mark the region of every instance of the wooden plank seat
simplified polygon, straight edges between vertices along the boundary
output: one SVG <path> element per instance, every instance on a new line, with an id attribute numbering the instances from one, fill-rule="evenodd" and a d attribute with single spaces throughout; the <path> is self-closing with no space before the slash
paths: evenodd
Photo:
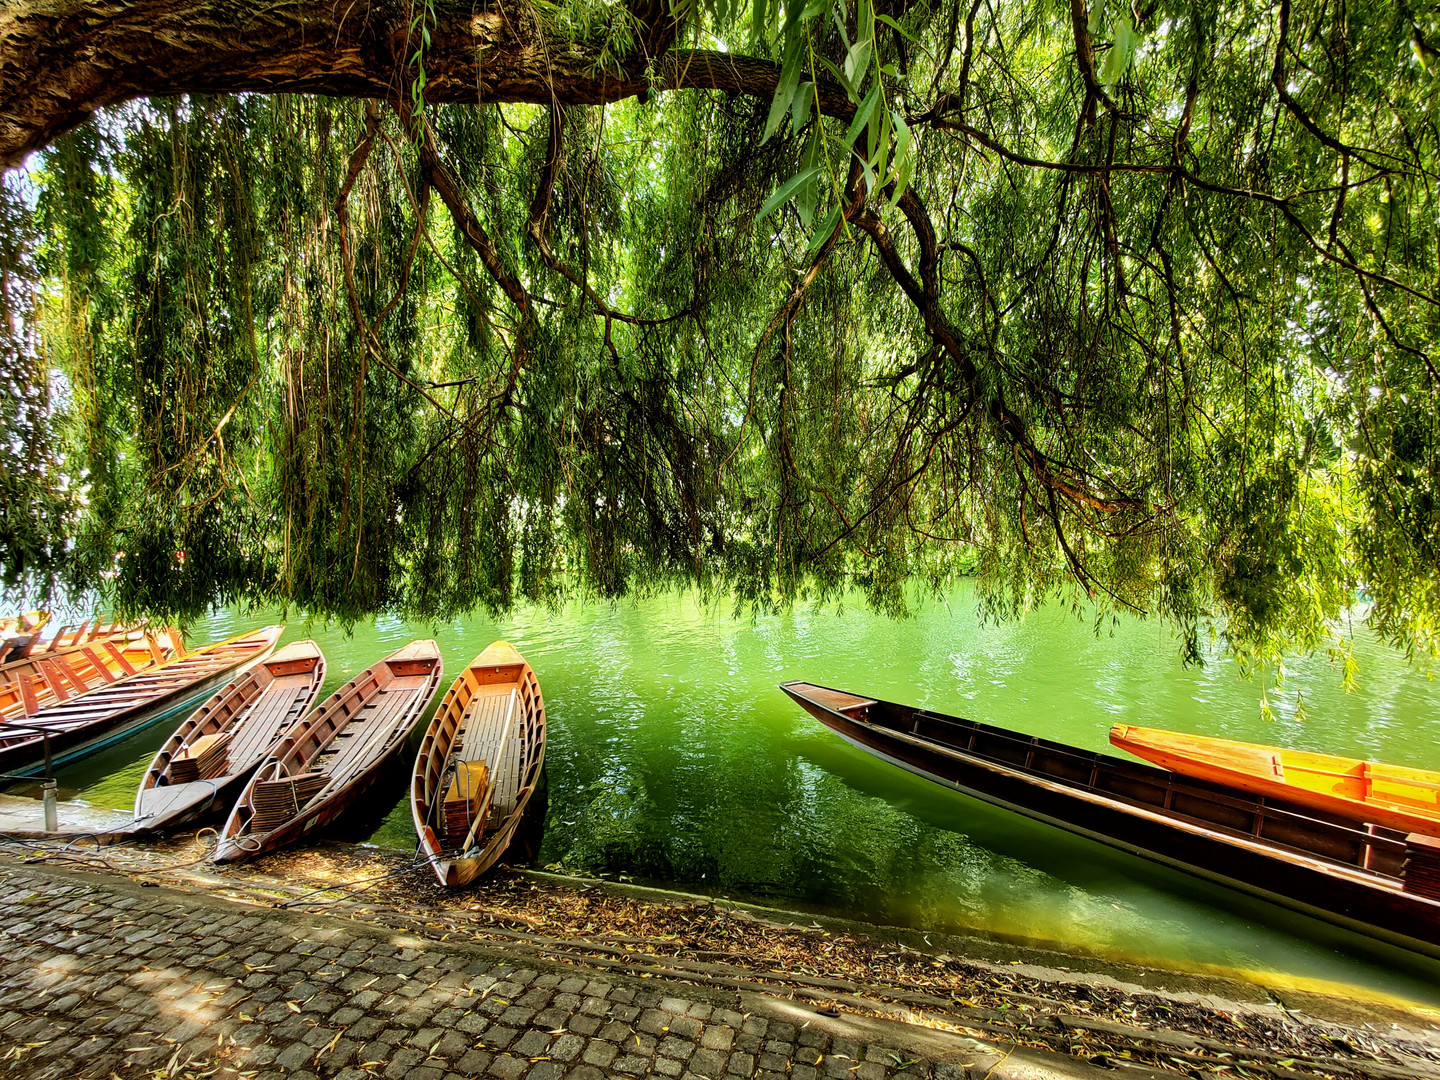
<path id="1" fill-rule="evenodd" d="M 258 781 L 254 786 L 252 792 L 254 811 L 253 826 L 260 831 L 270 831 L 282 825 L 292 817 L 324 787 L 330 777 L 325 772 L 309 772 L 276 780 Z"/>
<path id="2" fill-rule="evenodd" d="M 208 779 L 221 774 L 228 759 L 228 746 L 234 734 L 227 731 L 204 735 L 187 746 L 172 760 L 170 767 L 172 782 L 187 783 L 202 779 Z"/>

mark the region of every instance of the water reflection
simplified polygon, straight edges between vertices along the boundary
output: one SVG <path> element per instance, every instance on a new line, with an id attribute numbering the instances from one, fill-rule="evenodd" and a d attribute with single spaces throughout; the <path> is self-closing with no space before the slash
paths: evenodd
<path id="1" fill-rule="evenodd" d="M 436 637 L 452 674 L 497 636 L 511 640 L 537 671 L 547 703 L 549 805 L 543 839 L 535 837 L 541 863 L 810 906 L 940 930 L 974 930 L 1163 964 L 1224 965 L 1361 984 L 1435 999 L 1436 965 L 960 796 L 879 762 L 825 732 L 779 692 L 778 682 L 800 678 L 938 709 L 1101 750 L 1112 722 L 1134 723 L 1440 767 L 1440 715 L 1430 682 L 1389 649 L 1360 641 L 1361 691 L 1348 696 L 1324 656 L 1293 660 L 1283 693 L 1271 693 L 1275 722 L 1260 719 L 1261 683 L 1241 681 L 1223 656 L 1200 669 L 1182 668 L 1175 643 L 1154 623 L 1125 621 L 1099 638 L 1062 608 L 1046 609 L 1018 626 L 982 625 L 964 590 L 910 620 L 895 623 L 851 607 L 842 615 L 802 608 L 781 616 L 748 620 L 674 596 L 633 605 L 576 605 L 559 612 L 525 610 L 500 623 L 475 618 L 433 628 L 386 620 L 345 633 L 293 623 L 284 640 L 314 635 L 327 655 L 329 679 L 323 693 L 412 637 Z M 96 803 L 129 808 L 141 773 L 166 733 L 162 726 L 65 771 L 61 782 Z M 392 808 L 368 834 L 372 842 L 411 850 L 415 839 L 398 780 Z M 216 638 L 275 619 L 265 611 L 248 617 L 226 612 L 196 628 L 195 640 Z M 1308 722 L 1297 720 L 1296 701 L 1302 694 Z"/>

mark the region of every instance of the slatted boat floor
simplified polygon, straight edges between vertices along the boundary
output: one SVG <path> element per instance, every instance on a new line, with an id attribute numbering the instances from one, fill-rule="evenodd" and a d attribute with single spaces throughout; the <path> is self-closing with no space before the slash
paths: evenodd
<path id="1" fill-rule="evenodd" d="M 311 768 L 332 775 L 343 776 L 362 764 L 370 753 L 394 733 L 395 722 L 413 704 L 416 694 L 424 689 L 429 680 L 420 676 L 409 676 L 395 679 L 372 698 L 336 735 Z"/>
<path id="2" fill-rule="evenodd" d="M 25 720 L 25 725 L 59 731 L 80 727 L 97 717 L 141 702 L 160 698 L 179 688 L 203 681 L 228 669 L 258 650 L 248 641 L 197 651 L 184 658 L 97 689 L 72 703 L 45 709 Z"/>
<path id="3" fill-rule="evenodd" d="M 516 715 L 519 705 L 519 696 L 514 684 L 479 687 L 470 704 L 462 729 L 462 745 L 452 748 L 452 760 L 470 763 L 486 762 L 494 792 L 489 799 L 491 815 L 507 816 L 515 810 L 520 790 L 522 744 L 520 727 Z"/>
<path id="4" fill-rule="evenodd" d="M 169 704 L 214 685 L 232 672 L 259 661 L 272 650 L 284 627 L 272 626 L 200 649 L 179 659 L 98 688 L 74 700 L 41 710 L 34 716 L 0 722 L 0 771 L 16 771 L 34 767 L 41 758 L 45 738 L 49 739 L 52 752 L 72 757 L 92 749 L 127 729 L 163 714 Z"/>
<path id="5" fill-rule="evenodd" d="M 52 709 L 147 670 L 158 668 L 174 660 L 181 640 L 177 632 L 167 630 L 160 641 L 150 635 L 138 640 L 109 638 L 72 646 L 13 662 L 0 669 L 0 715 L 8 720 L 30 722 Z"/>

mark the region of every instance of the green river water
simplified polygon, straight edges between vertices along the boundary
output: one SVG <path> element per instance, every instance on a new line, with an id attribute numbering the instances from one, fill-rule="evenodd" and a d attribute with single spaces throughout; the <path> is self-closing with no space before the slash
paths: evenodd
<path id="1" fill-rule="evenodd" d="M 548 708 L 548 813 L 539 864 L 934 930 L 975 932 L 1162 966 L 1239 970 L 1287 984 L 1337 983 L 1440 1005 L 1440 965 L 960 796 L 854 750 L 801 711 L 776 686 L 798 678 L 958 714 L 1094 749 L 1106 749 L 1109 725 L 1126 722 L 1440 768 L 1440 704 L 1435 684 L 1392 651 L 1364 639 L 1357 643 L 1360 690 L 1348 696 L 1324 656 L 1292 660 L 1283 691 L 1269 693 L 1275 720 L 1260 717 L 1262 682 L 1238 679 L 1234 663 L 1222 657 L 1186 670 L 1171 635 L 1157 623 L 1131 620 L 1102 637 L 1057 604 L 1011 626 L 982 625 L 967 589 L 907 620 L 891 621 L 854 607 L 742 620 L 683 596 L 522 612 L 498 622 L 477 618 L 431 627 L 381 619 L 352 633 L 293 619 L 282 641 L 314 636 L 329 662 L 325 692 L 413 637 L 437 637 L 449 678 L 496 636 L 513 642 L 536 669 Z M 62 795 L 129 809 L 139 777 L 174 722 L 170 720 L 60 772 Z M 415 843 L 398 776 L 370 820 L 351 825 L 349 838 L 409 849 Z M 221 612 L 193 627 L 192 646 L 278 620 L 278 614 Z M 1306 719 L 1296 720 L 1296 695 L 1303 695 Z"/>

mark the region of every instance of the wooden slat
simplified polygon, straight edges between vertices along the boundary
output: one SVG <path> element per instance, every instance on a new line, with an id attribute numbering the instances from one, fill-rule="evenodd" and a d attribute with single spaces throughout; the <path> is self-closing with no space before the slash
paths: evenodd
<path id="1" fill-rule="evenodd" d="M 107 640 L 103 644 L 127 676 L 136 674 L 137 670 L 128 660 L 125 656 L 123 650 L 120 649 L 113 640 Z"/>

